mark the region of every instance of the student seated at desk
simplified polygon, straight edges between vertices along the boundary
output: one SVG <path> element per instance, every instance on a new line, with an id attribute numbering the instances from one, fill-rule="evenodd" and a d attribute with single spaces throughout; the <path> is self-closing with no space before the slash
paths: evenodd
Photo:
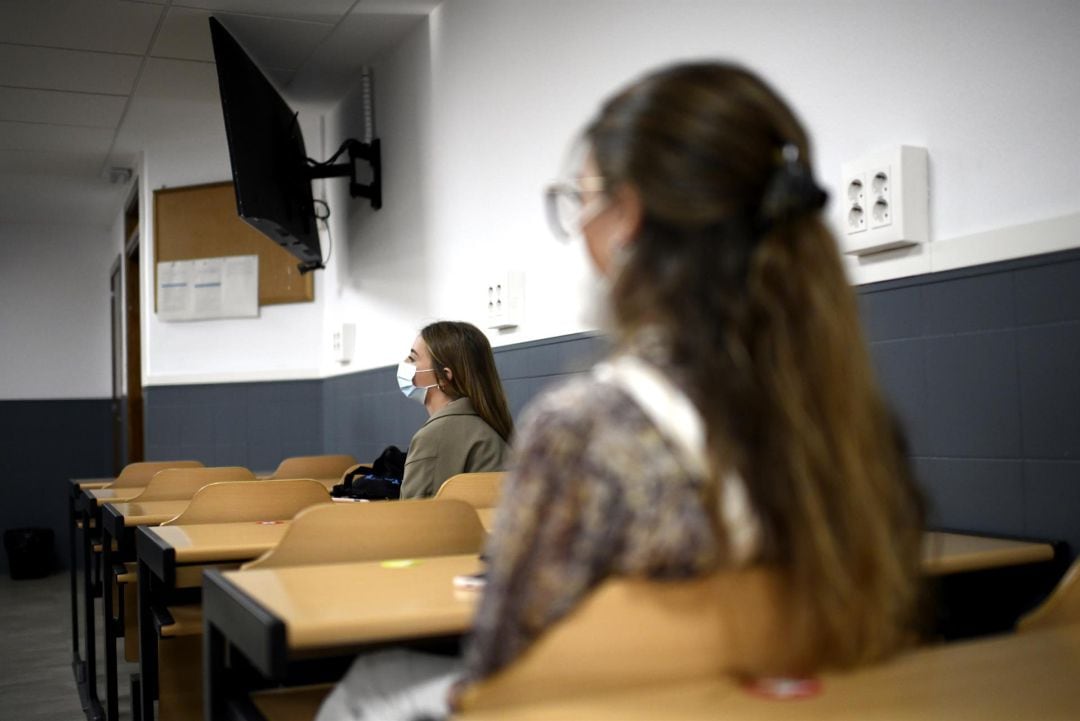
<path id="1" fill-rule="evenodd" d="M 675 580 L 758 563 L 776 569 L 792 625 L 784 657 L 799 659 L 801 671 L 851 666 L 884 658 L 909 640 L 919 593 L 922 505 L 875 382 L 860 330 L 855 300 L 844 274 L 834 239 L 819 214 L 826 198 L 812 177 L 808 137 L 792 111 L 761 78 L 735 65 L 704 63 L 678 65 L 652 73 L 611 98 L 585 132 L 582 157 L 547 194 L 558 234 L 582 237 L 609 300 L 616 351 L 587 377 L 577 379 L 537 399 L 522 422 L 488 548 L 487 582 L 460 672 L 465 682 L 487 678 L 510 664 L 604 579 L 615 575 Z M 381 703 L 360 663 L 325 703 L 321 719 L 349 718 Z M 433 667 L 427 680 L 399 693 L 431 715 L 447 712 L 437 694 L 451 683 Z"/>
<path id="2" fill-rule="evenodd" d="M 415 340 L 406 359 L 400 363 L 398 370 L 399 387 L 405 396 L 423 404 L 430 417 L 411 439 L 406 458 L 401 493 L 401 499 L 432 497 L 445 480 L 460 473 L 504 470 L 509 459 L 509 441 L 513 425 L 490 345 L 485 335 L 473 325 L 464 322 L 440 321 L 424 327 Z"/>

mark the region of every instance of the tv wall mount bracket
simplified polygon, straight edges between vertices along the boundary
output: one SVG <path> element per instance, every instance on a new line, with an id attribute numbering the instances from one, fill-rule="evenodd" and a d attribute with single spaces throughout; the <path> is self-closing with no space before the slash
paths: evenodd
<path id="1" fill-rule="evenodd" d="M 309 179 L 344 177 L 349 177 L 350 197 L 360 197 L 369 199 L 372 208 L 378 210 L 382 205 L 381 168 L 381 144 L 379 139 L 374 139 L 367 143 L 348 138 L 343 144 L 341 149 L 326 164 L 311 164 L 308 169 Z M 370 183 L 362 183 L 358 180 L 364 177 L 362 170 L 363 163 L 370 166 Z M 331 164 L 343 151 L 347 151 L 349 160 L 343 163 Z"/>

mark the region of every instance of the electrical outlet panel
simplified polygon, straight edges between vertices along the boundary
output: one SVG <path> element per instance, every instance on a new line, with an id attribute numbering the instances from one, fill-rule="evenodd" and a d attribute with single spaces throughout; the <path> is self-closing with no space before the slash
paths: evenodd
<path id="1" fill-rule="evenodd" d="M 910 146 L 897 146 L 876 152 L 842 165 L 843 209 L 841 246 L 844 253 L 861 256 L 891 249 L 929 242 L 929 211 L 928 154 L 925 148 Z"/>
<path id="2" fill-rule="evenodd" d="M 487 327 L 492 329 L 505 330 L 515 328 L 521 324 L 524 310 L 524 273 L 517 271 L 508 271 L 490 277 L 486 286 L 487 320 Z"/>

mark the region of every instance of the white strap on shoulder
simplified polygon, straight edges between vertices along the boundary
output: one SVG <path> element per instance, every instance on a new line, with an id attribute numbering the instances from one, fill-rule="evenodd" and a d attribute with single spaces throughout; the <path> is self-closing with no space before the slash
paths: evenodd
<path id="1" fill-rule="evenodd" d="M 676 446 L 689 471 L 700 478 L 709 474 L 704 424 L 700 414 L 689 398 L 655 367 L 636 357 L 623 355 L 595 366 L 593 373 L 598 380 L 617 385 L 628 393 L 662 434 Z M 760 523 L 750 504 L 744 483 L 740 475 L 730 471 L 723 479 L 721 513 L 733 560 L 737 564 L 745 563 L 756 555 L 760 542 Z"/>

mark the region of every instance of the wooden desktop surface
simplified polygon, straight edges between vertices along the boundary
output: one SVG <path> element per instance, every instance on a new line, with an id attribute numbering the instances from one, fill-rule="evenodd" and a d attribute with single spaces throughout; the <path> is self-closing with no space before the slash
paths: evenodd
<path id="1" fill-rule="evenodd" d="M 284 535 L 289 525 L 287 521 L 269 523 L 247 521 L 239 522 L 166 526 L 157 526 L 146 530 L 174 549 L 176 564 L 208 563 L 255 558 L 276 545 Z"/>
<path id="2" fill-rule="evenodd" d="M 127 502 L 141 494 L 146 489 L 143 487 L 127 487 L 118 489 L 106 488 L 89 489 L 85 491 L 87 497 L 94 499 L 99 506 L 108 503 L 116 503 Z"/>
<path id="3" fill-rule="evenodd" d="M 102 477 L 100 478 L 87 478 L 71 479 L 71 483 L 78 488 L 83 490 L 102 489 L 108 486 L 114 482 L 116 478 L 110 477 Z"/>
<path id="4" fill-rule="evenodd" d="M 185 510 L 189 504 L 190 500 L 173 500 L 171 501 L 128 502 L 111 503 L 116 512 L 123 517 L 125 527 L 129 527 L 148 525 L 158 525 L 175 517 Z"/>
<path id="5" fill-rule="evenodd" d="M 1080 625 L 918 649 L 885 664 L 847 673 L 822 675 L 820 693 L 809 698 L 781 700 L 757 696 L 732 679 L 714 679 L 653 688 L 629 688 L 621 691 L 531 705 L 454 715 L 456 721 L 521 721 L 575 719 L 631 721 L 662 718 L 671 721 L 718 719 L 735 721 L 928 721 L 932 719 L 977 719 L 981 721 L 1015 721 L 1020 719 L 1061 720 L 1080 718 Z"/>
<path id="6" fill-rule="evenodd" d="M 1054 557 L 1054 547 L 1047 543 L 1028 542 L 952 533 L 928 532 L 924 535 L 923 567 L 929 575 L 939 575 L 1048 561 Z"/>
<path id="7" fill-rule="evenodd" d="M 453 576 L 478 572 L 482 564 L 474 554 L 396 561 L 333 564 L 226 572 L 225 579 L 285 623 L 287 647 L 294 651 L 461 633 L 468 630 L 478 593 L 454 589 Z"/>

